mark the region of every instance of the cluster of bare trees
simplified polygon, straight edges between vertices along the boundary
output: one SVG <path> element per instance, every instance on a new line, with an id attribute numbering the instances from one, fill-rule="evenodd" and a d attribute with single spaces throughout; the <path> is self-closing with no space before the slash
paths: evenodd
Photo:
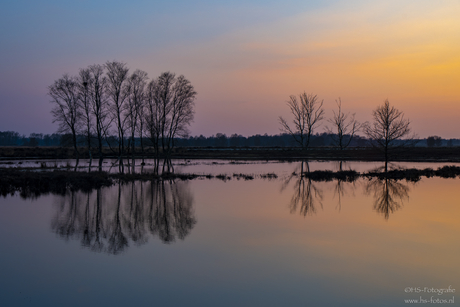
<path id="1" fill-rule="evenodd" d="M 379 149 L 384 153 L 385 165 L 385 171 L 387 171 L 387 165 L 391 151 L 414 143 L 415 135 L 411 135 L 410 122 L 408 119 L 404 118 L 404 114 L 393 106 L 386 99 L 383 105 L 377 107 L 373 112 L 373 123 L 359 123 L 355 118 L 355 114 L 345 113 L 342 110 L 342 104 L 340 98 L 336 101 L 338 110 L 333 112 L 333 117 L 328 120 L 332 127 L 326 127 L 327 132 L 331 134 L 334 145 L 341 150 L 347 147 L 358 132 L 363 131 L 370 141 L 371 145 Z M 295 95 L 291 95 L 287 103 L 294 118 L 291 125 L 282 117 L 279 118 L 282 132 L 290 134 L 294 139 L 304 150 L 308 149 L 314 130 L 324 118 L 323 100 L 319 100 L 316 95 L 304 93 L 299 95 L 299 101 Z"/>
<path id="2" fill-rule="evenodd" d="M 319 126 L 324 117 L 325 112 L 323 108 L 324 101 L 318 99 L 317 95 L 304 93 L 299 95 L 299 101 L 295 95 L 291 95 L 287 103 L 294 118 L 292 127 L 283 117 L 279 118 L 282 132 L 292 135 L 295 141 L 299 144 L 302 149 L 306 150 L 310 145 L 310 141 L 315 129 Z M 326 127 L 327 132 L 332 135 L 333 144 L 340 149 L 346 148 L 351 142 L 356 133 L 364 126 L 355 119 L 355 114 L 345 113 L 342 110 L 342 106 L 340 98 L 336 101 L 338 108 L 338 112 L 333 111 L 333 117 L 327 120 L 333 127 Z"/>
<path id="3" fill-rule="evenodd" d="M 70 76 L 66 74 L 49 86 L 48 91 L 54 105 L 52 110 L 53 122 L 59 123 L 59 132 L 72 134 L 73 144 L 78 160 L 77 135 L 84 134 L 88 151 L 91 158 L 91 147 L 95 139 L 98 150 L 100 164 L 102 160 L 102 147 L 105 139 L 115 136 L 120 161 L 129 150 L 134 154 L 135 138 L 140 138 L 142 151 L 144 150 L 144 138 L 148 138 L 158 157 L 160 150 L 166 157 L 170 154 L 175 142 L 175 138 L 188 136 L 188 127 L 194 119 L 194 104 L 196 93 L 190 82 L 182 75 L 177 77 L 174 73 L 164 72 L 157 78 L 149 81 L 147 73 L 141 70 L 136 70 L 130 74 L 126 64 L 118 61 L 113 61 L 100 65 L 96 64 L 80 70 L 78 76 Z"/>

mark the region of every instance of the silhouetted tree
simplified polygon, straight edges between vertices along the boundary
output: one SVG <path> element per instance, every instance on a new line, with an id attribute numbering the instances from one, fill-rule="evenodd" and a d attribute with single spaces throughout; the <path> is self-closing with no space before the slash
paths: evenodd
<path id="1" fill-rule="evenodd" d="M 103 160 L 102 151 L 103 141 L 105 137 L 110 126 L 111 121 L 109 117 L 107 102 L 106 91 L 107 83 L 107 79 L 104 75 L 104 66 L 95 64 L 97 65 L 92 65 L 88 68 L 91 74 L 91 86 L 90 90 L 91 106 L 91 111 L 94 118 L 95 124 L 95 133 L 97 140 L 99 155 L 99 168 L 103 167 L 102 166 L 102 158 Z"/>
<path id="2" fill-rule="evenodd" d="M 162 116 L 163 113 L 161 107 L 161 100 L 159 96 L 160 92 L 156 84 L 156 80 L 151 80 L 147 86 L 146 91 L 146 97 L 145 113 L 143 116 L 145 120 L 145 130 L 149 137 L 151 143 L 154 148 L 156 158 L 158 158 L 160 145 Z"/>
<path id="3" fill-rule="evenodd" d="M 1 132 L 0 130 L 0 146 L 15 146 L 20 145 L 20 144 L 22 137 L 18 132 L 10 131 L 5 131 Z"/>
<path id="4" fill-rule="evenodd" d="M 281 131 L 290 134 L 303 150 L 307 149 L 309 146 L 311 137 L 315 128 L 323 118 L 324 115 L 323 102 L 318 100 L 317 95 L 308 94 L 304 93 L 299 95 L 300 102 L 298 101 L 296 96 L 292 95 L 287 103 L 294 117 L 293 122 L 293 127 L 291 128 L 287 121 L 280 116 L 279 119 L 281 126 Z"/>
<path id="5" fill-rule="evenodd" d="M 145 91 L 146 82 L 148 78 L 146 72 L 140 70 L 136 70 L 129 78 L 127 84 L 126 90 L 128 99 L 127 100 L 126 116 L 131 134 L 131 141 L 133 159 L 134 159 L 135 141 L 136 130 L 142 139 L 142 133 L 144 122 L 144 112 L 145 102 L 146 98 Z"/>
<path id="6" fill-rule="evenodd" d="M 63 77 L 55 81 L 54 84 L 48 87 L 48 94 L 51 96 L 54 106 L 51 112 L 53 116 L 53 122 L 59 122 L 59 127 L 58 131 L 61 133 L 70 133 L 72 136 L 72 141 L 78 165 L 79 158 L 77 144 L 77 135 L 79 131 L 81 123 L 81 115 L 79 105 L 79 92 L 77 79 L 69 76 L 66 73 Z"/>
<path id="7" fill-rule="evenodd" d="M 427 138 L 427 146 L 430 147 L 436 147 L 434 146 L 440 147 L 442 145 L 442 141 L 441 137 L 437 136 L 431 136 Z"/>
<path id="8" fill-rule="evenodd" d="M 215 137 L 215 146 L 220 147 L 227 147 L 228 145 L 228 140 L 226 134 L 221 133 L 217 133 Z"/>
<path id="9" fill-rule="evenodd" d="M 80 69 L 79 74 L 77 78 L 79 90 L 79 107 L 81 111 L 83 131 L 85 135 L 86 140 L 86 144 L 88 148 L 88 152 L 90 159 L 90 165 L 92 161 L 91 145 L 93 125 L 93 119 L 91 105 L 91 95 L 90 91 L 92 87 L 92 81 L 90 69 L 86 69 Z"/>
<path id="10" fill-rule="evenodd" d="M 232 147 L 236 147 L 240 146 L 240 138 L 241 136 L 235 133 L 236 134 L 232 134 L 229 139 L 229 145 Z"/>
<path id="11" fill-rule="evenodd" d="M 327 120 L 332 124 L 332 128 L 326 127 L 327 131 L 331 134 L 331 137 L 335 146 L 341 149 L 341 150 L 349 146 L 355 135 L 361 128 L 361 124 L 355 119 L 355 114 L 343 113 L 341 100 L 340 98 L 336 101 L 338 108 L 337 114 L 334 110 L 333 113 L 333 117 Z"/>
<path id="12" fill-rule="evenodd" d="M 372 145 L 375 146 L 384 152 L 385 164 L 385 173 L 387 170 L 387 166 L 390 152 L 394 149 L 403 147 L 409 144 L 413 144 L 414 136 L 409 137 L 408 136 L 411 132 L 409 120 L 404 118 L 404 114 L 389 104 L 388 99 L 383 104 L 373 111 L 373 116 L 374 120 L 372 124 L 366 124 L 364 127 L 364 131 L 370 140 Z M 408 138 L 404 140 L 400 140 L 404 137 Z"/>
<path id="13" fill-rule="evenodd" d="M 172 149 L 175 145 L 174 142 L 177 137 L 187 137 L 189 132 L 188 127 L 194 119 L 194 102 L 196 94 L 193 87 L 190 82 L 183 76 L 176 77 L 174 73 L 166 72 L 160 75 L 155 81 L 151 82 L 148 87 L 147 110 L 147 116 L 146 121 L 150 135 L 151 141 L 160 143 L 164 154 L 169 155 Z"/>
<path id="14" fill-rule="evenodd" d="M 122 159 L 124 152 L 124 140 L 126 116 L 125 117 L 126 109 L 125 101 L 129 94 L 126 85 L 128 78 L 128 73 L 129 69 L 127 68 L 125 63 L 114 61 L 110 62 L 106 62 L 105 67 L 107 71 L 107 85 L 106 89 L 108 97 L 110 98 L 109 103 L 109 109 L 117 128 L 119 158 L 122 164 Z"/>

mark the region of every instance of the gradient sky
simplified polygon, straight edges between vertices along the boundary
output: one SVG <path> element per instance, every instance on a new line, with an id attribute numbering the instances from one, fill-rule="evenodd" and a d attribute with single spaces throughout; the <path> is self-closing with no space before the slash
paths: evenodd
<path id="1" fill-rule="evenodd" d="M 26 134 L 33 132 L 54 133 L 58 126 L 52 123 L 50 99 L 46 88 L 65 73 L 76 75 L 79 69 L 111 60 L 125 61 L 132 71 L 142 68 L 153 79 L 166 70 L 182 74 L 194 85 L 197 92 L 195 120 L 191 127 L 192 134 L 209 136 L 218 133 L 250 135 L 279 133 L 278 116 L 290 117 L 286 103 L 290 95 L 304 92 L 317 94 L 324 102 L 327 117 L 332 116 L 336 98 L 341 98 L 344 110 L 355 113 L 360 121 L 371 120 L 371 111 L 387 99 L 411 119 L 413 131 L 421 137 L 437 135 L 447 138 L 460 138 L 460 0 L 448 0 L 348 1 L 270 1 L 252 0 L 224 2 L 220 1 L 155 1 L 45 0 L 41 1 L 1 0 L 0 8 L 0 131 L 11 130 Z M 316 132 L 324 132 L 325 122 Z"/>

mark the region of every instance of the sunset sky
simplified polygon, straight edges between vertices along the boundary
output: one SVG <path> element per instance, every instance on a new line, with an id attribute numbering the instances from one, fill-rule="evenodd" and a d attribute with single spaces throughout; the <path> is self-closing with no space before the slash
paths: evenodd
<path id="1" fill-rule="evenodd" d="M 79 69 L 113 60 L 125 62 L 131 70 L 143 69 L 153 78 L 166 71 L 182 74 L 191 81 L 197 92 L 195 120 L 191 127 L 192 134 L 209 136 L 218 133 L 250 135 L 279 133 L 278 116 L 290 118 L 286 102 L 290 95 L 304 92 L 317 94 L 324 102 L 327 118 L 332 116 L 336 101 L 340 96 L 344 110 L 354 113 L 360 121 L 370 121 L 372 110 L 387 99 L 411 119 L 413 131 L 421 137 L 437 135 L 447 138 L 460 138 L 460 0 L 318 1 L 298 0 L 192 1 L 46 0 L 40 1 L 2 0 L 0 6 L 0 131 L 13 130 L 27 135 L 32 132 L 55 133 L 58 125 L 52 123 L 50 98 L 46 88 L 65 73 L 76 75 Z M 316 131 L 323 132 L 326 121 Z"/>

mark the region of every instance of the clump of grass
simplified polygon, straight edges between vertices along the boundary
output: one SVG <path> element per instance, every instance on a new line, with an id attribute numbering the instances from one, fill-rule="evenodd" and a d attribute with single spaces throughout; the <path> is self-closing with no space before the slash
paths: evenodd
<path id="1" fill-rule="evenodd" d="M 112 180 L 106 172 L 70 172 L 57 170 L 38 172 L 30 170 L 6 169 L 0 169 L 0 194 L 4 196 L 19 192 L 22 198 L 37 197 L 42 194 L 46 194 L 51 193 L 63 195 L 69 190 L 79 190 L 88 191 L 105 186 L 111 186 Z"/>
<path id="2" fill-rule="evenodd" d="M 234 173 L 233 176 L 235 178 L 238 180 L 242 179 L 247 180 L 253 180 L 254 178 L 255 177 L 251 175 L 241 174 L 243 173 L 237 174 Z"/>
<path id="3" fill-rule="evenodd" d="M 362 176 L 369 177 L 376 177 L 380 179 L 391 179 L 400 180 L 404 179 L 408 181 L 416 182 L 420 180 L 422 176 L 429 178 L 435 176 L 443 178 L 455 178 L 460 175 L 460 167 L 454 166 L 443 166 L 445 167 L 439 168 L 435 171 L 430 168 L 423 169 L 423 170 L 414 168 L 410 169 L 405 169 L 393 170 L 386 172 L 368 172 Z"/>
<path id="4" fill-rule="evenodd" d="M 460 175 L 460 167 L 454 166 L 445 166 L 441 168 L 439 168 L 434 172 L 436 176 L 438 176 L 444 178 L 455 178 L 455 177 Z"/>
<path id="5" fill-rule="evenodd" d="M 336 179 L 339 180 L 350 182 L 352 182 L 359 178 L 360 174 L 358 172 L 350 170 L 348 171 L 342 171 L 334 172 L 329 170 L 323 171 L 317 170 L 319 171 L 307 172 L 302 173 L 302 177 L 308 178 L 315 181 L 331 181 Z"/>
<path id="6" fill-rule="evenodd" d="M 266 173 L 268 174 L 264 174 L 260 175 L 261 178 L 266 179 L 276 179 L 279 177 L 274 173 Z"/>
<path id="7" fill-rule="evenodd" d="M 215 178 L 219 179 L 224 181 L 224 182 L 228 180 L 232 180 L 230 179 L 232 178 L 224 174 L 220 174 L 215 177 Z"/>

